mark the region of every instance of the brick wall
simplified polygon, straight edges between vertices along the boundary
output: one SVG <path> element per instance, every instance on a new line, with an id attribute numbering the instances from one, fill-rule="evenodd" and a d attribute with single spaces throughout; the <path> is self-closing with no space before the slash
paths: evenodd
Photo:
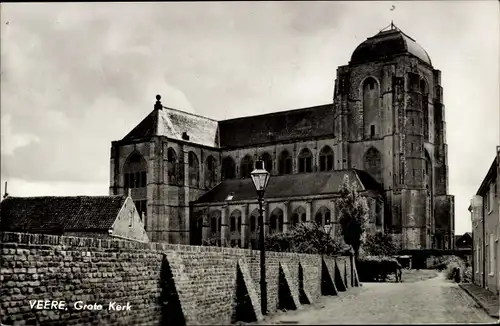
<path id="1" fill-rule="evenodd" d="M 239 320 L 260 319 L 260 260 L 258 252 L 242 249 L 175 245 L 161 243 L 142 243 L 129 241 L 11 233 L 3 233 L 1 246 L 0 303 L 1 322 L 6 325 L 34 324 L 37 320 L 44 325 L 72 325 L 95 324 L 120 325 L 151 325 L 164 322 L 166 317 L 170 323 L 189 324 L 225 324 Z M 354 283 L 350 257 L 324 258 L 314 255 L 268 252 L 266 256 L 266 266 L 268 309 L 271 313 L 283 307 L 294 309 L 302 303 L 312 302 L 322 295 L 324 283 L 335 283 L 341 292 L 343 284 L 349 287 Z M 38 309 L 29 307 L 32 300 L 50 300 L 65 301 L 66 305 L 60 309 Z M 95 303 L 102 305 L 102 310 L 77 310 L 75 304 L 78 300 L 91 305 Z M 131 311 L 114 311 L 110 301 L 125 305 L 129 303 Z"/>

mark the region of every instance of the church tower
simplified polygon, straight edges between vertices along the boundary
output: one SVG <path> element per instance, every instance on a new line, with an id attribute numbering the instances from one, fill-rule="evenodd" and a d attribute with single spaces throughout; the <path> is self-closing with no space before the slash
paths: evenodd
<path id="1" fill-rule="evenodd" d="M 448 194 L 448 173 L 446 135 L 441 72 L 433 68 L 430 58 L 423 48 L 391 23 L 389 27 L 359 45 L 353 53 L 349 65 L 338 67 L 334 93 L 334 128 L 338 141 L 338 163 L 341 168 L 365 170 L 383 186 L 386 198 L 385 217 L 385 229 L 406 249 L 440 248 L 451 249 L 454 230 L 454 198 Z"/>

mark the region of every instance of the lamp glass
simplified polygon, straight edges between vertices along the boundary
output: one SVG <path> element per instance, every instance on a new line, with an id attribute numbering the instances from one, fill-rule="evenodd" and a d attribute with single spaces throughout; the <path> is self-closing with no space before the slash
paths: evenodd
<path id="1" fill-rule="evenodd" d="M 270 177 L 270 176 L 269 172 L 264 169 L 260 168 L 257 168 L 251 172 L 251 177 L 256 190 L 259 191 L 265 191 L 267 187 Z"/>

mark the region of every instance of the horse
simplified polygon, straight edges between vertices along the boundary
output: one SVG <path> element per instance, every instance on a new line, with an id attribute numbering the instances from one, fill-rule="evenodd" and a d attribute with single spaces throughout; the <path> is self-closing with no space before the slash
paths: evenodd
<path id="1" fill-rule="evenodd" d="M 380 273 L 382 277 L 383 281 L 385 281 L 388 275 L 393 274 L 395 275 L 396 282 L 402 282 L 402 267 L 400 263 L 396 260 L 395 259 L 393 260 L 385 260 L 380 263 Z"/>

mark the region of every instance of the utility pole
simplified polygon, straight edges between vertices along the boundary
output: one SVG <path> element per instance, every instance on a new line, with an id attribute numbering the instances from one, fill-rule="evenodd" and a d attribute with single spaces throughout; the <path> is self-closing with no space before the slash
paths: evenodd
<path id="1" fill-rule="evenodd" d="M 5 189 L 3 199 L 7 198 L 8 197 L 7 188 L 7 180 L 5 183 Z"/>

